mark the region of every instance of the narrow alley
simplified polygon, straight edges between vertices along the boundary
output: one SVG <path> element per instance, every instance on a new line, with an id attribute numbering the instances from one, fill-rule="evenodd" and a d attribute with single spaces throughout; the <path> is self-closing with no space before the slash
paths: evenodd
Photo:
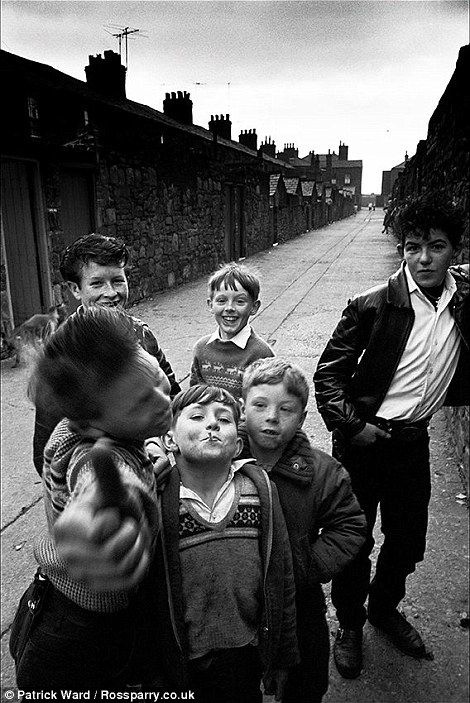
<path id="1" fill-rule="evenodd" d="M 407 616 L 413 620 L 435 657 L 433 661 L 417 661 L 400 653 L 368 624 L 365 629 L 365 663 L 362 677 L 353 681 L 342 679 L 330 663 L 330 688 L 324 703 L 406 703 L 464 703 L 468 689 L 468 631 L 459 624 L 468 610 L 468 511 L 464 501 L 457 498 L 462 492 L 457 460 L 447 434 L 443 413 L 438 413 L 431 423 L 431 437 L 433 489 L 427 556 L 409 582 L 409 588 L 403 607 Z M 382 233 L 383 211 L 362 212 L 248 258 L 245 263 L 256 268 L 261 278 L 261 309 L 252 322 L 256 331 L 272 345 L 277 355 L 286 356 L 300 365 L 311 380 L 319 357 L 349 298 L 356 293 L 385 280 L 397 268 L 399 261 L 394 239 Z M 32 551 L 34 540 L 45 524 L 40 483 L 32 465 L 31 445 L 34 411 L 26 395 L 28 368 L 12 369 L 12 360 L 2 361 L 2 605 L 2 689 L 14 686 L 14 669 L 8 653 L 9 631 L 18 599 L 35 571 Z M 206 277 L 138 303 L 130 312 L 147 322 L 159 341 L 183 386 L 187 386 L 193 344 L 202 335 L 212 330 L 213 322 L 206 306 Z M 312 442 L 325 451 L 330 452 L 330 437 L 316 409 L 312 390 L 305 429 Z M 337 624 L 329 600 L 330 633 L 335 634 Z"/>

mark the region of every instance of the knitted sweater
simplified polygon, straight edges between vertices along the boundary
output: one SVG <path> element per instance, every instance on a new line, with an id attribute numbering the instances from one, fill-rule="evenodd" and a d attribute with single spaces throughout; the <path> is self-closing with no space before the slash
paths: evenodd
<path id="1" fill-rule="evenodd" d="M 256 487 L 248 477 L 238 472 L 234 475 L 235 494 L 232 506 L 226 516 L 217 523 L 207 523 L 185 499 L 180 500 L 179 523 L 179 545 L 185 614 L 190 659 L 200 657 L 213 650 L 234 648 L 257 642 L 262 596 L 262 566 L 259 546 L 261 522 L 260 501 Z"/>
<path id="2" fill-rule="evenodd" d="M 256 360 L 262 358 L 273 357 L 274 353 L 270 346 L 252 330 L 245 348 L 241 348 L 232 342 L 216 339 L 208 343 L 211 335 L 207 335 L 198 340 L 193 351 L 193 360 L 191 370 L 190 386 L 201 383 L 212 385 L 226 389 L 237 398 L 241 397 L 243 372 L 247 366 Z"/>
<path id="3" fill-rule="evenodd" d="M 239 470 L 256 485 L 260 503 L 259 547 L 261 558 L 263 584 L 258 618 L 259 650 L 265 667 L 287 668 L 299 662 L 296 637 L 292 562 L 285 525 L 276 490 L 270 483 L 265 474 L 256 467 L 246 464 Z M 182 560 L 185 554 L 180 549 L 180 483 L 178 471 L 173 468 L 161 497 L 161 523 L 154 559 L 150 567 L 149 582 L 154 586 L 150 589 L 148 613 L 158 613 L 158 637 L 160 645 L 160 665 L 170 680 L 169 688 L 175 686 L 180 690 L 186 686 L 186 663 L 189 656 L 189 647 L 184 598 Z M 206 584 L 201 577 L 198 588 Z"/>
<path id="4" fill-rule="evenodd" d="M 35 546 L 34 552 L 37 562 L 56 588 L 77 604 L 85 609 L 100 612 L 113 612 L 128 607 L 129 595 L 123 592 L 100 592 L 90 591 L 83 583 L 72 580 L 68 575 L 65 565 L 58 556 L 52 536 L 54 524 L 68 503 L 87 490 L 95 480 L 94 471 L 89 461 L 82 461 L 94 443 L 70 430 L 68 420 L 64 419 L 57 426 L 51 436 L 45 450 L 45 458 L 43 474 L 43 490 L 45 507 L 50 535 L 42 537 Z M 124 484 L 138 490 L 142 501 L 143 509 L 152 509 L 155 491 L 155 481 L 152 464 L 140 443 L 127 443 L 123 445 L 116 444 L 113 450 L 113 456 Z"/>

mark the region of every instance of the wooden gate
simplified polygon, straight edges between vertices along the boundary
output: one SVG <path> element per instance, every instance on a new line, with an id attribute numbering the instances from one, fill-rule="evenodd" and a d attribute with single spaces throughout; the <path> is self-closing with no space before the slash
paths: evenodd
<path id="1" fill-rule="evenodd" d="M 94 209 L 91 205 L 94 203 L 92 174 L 87 169 L 71 168 L 62 168 L 60 176 L 61 209 L 60 213 L 64 244 L 69 245 L 81 236 L 91 233 L 94 228 Z M 77 307 L 79 303 L 68 290 L 67 293 L 67 306 L 69 312 L 73 312 Z"/>
<path id="2" fill-rule="evenodd" d="M 46 311 L 51 302 L 46 283 L 45 254 L 41 249 L 38 229 L 40 221 L 38 209 L 39 199 L 37 195 L 36 164 L 13 160 L 2 160 L 1 166 L 2 226 L 2 235 L 4 239 L 7 281 L 13 317 L 11 323 L 14 327 L 37 313 Z"/>

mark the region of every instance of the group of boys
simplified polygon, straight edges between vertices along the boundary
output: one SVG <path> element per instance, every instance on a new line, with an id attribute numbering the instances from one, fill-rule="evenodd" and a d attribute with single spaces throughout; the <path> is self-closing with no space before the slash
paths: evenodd
<path id="1" fill-rule="evenodd" d="M 368 619 L 391 637 L 399 648 L 417 658 L 427 654 L 418 633 L 395 608 L 404 594 L 406 577 L 424 555 L 429 479 L 427 423 L 468 361 L 468 340 L 461 325 L 463 307 L 469 304 L 464 271 L 446 273 L 458 246 L 459 224 L 454 212 L 436 208 L 423 221 L 423 207 L 402 217 L 404 265 L 390 283 L 351 300 L 319 363 L 315 376 L 318 407 L 334 437 L 334 453 L 343 464 L 312 446 L 302 428 L 310 389 L 301 368 L 279 357 L 253 331 L 248 321 L 259 309 L 259 283 L 253 272 L 238 264 L 228 264 L 210 276 L 208 304 L 217 321 L 217 330 L 195 345 L 189 390 L 179 391 L 172 369 L 147 326 L 121 311 L 127 298 L 126 251 L 116 239 L 95 235 L 84 237 L 64 252 L 62 274 L 82 306 L 54 333 L 36 367 L 35 393 L 37 409 L 35 457 L 45 449 L 42 475 L 50 534 L 39 542 L 35 555 L 50 588 L 39 618 L 26 642 L 19 648 L 13 640 L 19 687 L 26 691 L 45 688 L 177 690 L 191 689 L 199 702 L 254 703 L 262 701 L 260 685 L 285 703 L 320 702 L 328 687 L 329 637 L 322 584 L 333 579 L 332 597 L 340 623 L 333 653 L 340 674 L 353 679 L 362 668 L 361 637 L 370 576 L 370 556 L 377 503 L 381 503 L 384 539 L 369 597 Z M 109 491 L 97 471 L 94 451 L 105 437 L 107 457 L 117 468 L 120 486 Z M 152 466 L 148 450 L 154 436 L 161 435 L 172 468 L 168 471 L 164 456 Z M 405 385 L 410 364 L 415 371 L 410 393 Z M 401 478 L 389 492 L 395 466 Z"/>

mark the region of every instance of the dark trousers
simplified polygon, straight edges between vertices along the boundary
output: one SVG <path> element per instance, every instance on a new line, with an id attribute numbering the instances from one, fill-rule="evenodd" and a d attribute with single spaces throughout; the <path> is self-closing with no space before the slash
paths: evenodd
<path id="1" fill-rule="evenodd" d="M 152 691 L 156 657 L 153 653 L 153 636 L 148 615 L 142 604 L 134 604 L 124 611 L 110 614 L 100 614 L 82 609 L 51 586 L 46 597 L 41 613 L 31 630 L 21 658 L 16 663 L 17 687 L 27 692 L 46 690 L 56 691 L 61 700 L 60 690 L 87 691 L 97 691 L 96 699 L 100 700 L 100 690 L 123 691 L 134 684 L 145 685 Z"/>
<path id="2" fill-rule="evenodd" d="M 251 645 L 243 647 L 216 651 L 199 660 L 193 660 L 189 666 L 189 689 L 194 692 L 194 700 L 198 703 L 262 703 L 261 683 L 262 673 L 260 659 L 257 649 Z"/>
<path id="3" fill-rule="evenodd" d="M 365 514 L 367 522 L 367 537 L 366 542 L 355 559 L 332 582 L 331 598 L 341 627 L 347 629 L 361 629 L 366 619 L 365 601 L 369 592 L 369 607 L 377 612 L 396 607 L 405 594 L 406 577 L 415 570 L 416 563 L 423 560 L 425 549 L 430 495 L 429 438 L 425 429 L 414 441 L 406 441 L 398 435 L 389 440 L 380 440 L 370 447 L 346 446 L 340 459 L 351 476 L 353 490 Z M 381 529 L 384 539 L 377 561 L 375 576 L 370 585 L 371 565 L 369 557 L 374 545 L 373 531 L 380 503 Z"/>
<path id="4" fill-rule="evenodd" d="M 300 664 L 290 670 L 281 703 L 320 703 L 328 688 L 330 639 L 329 631 L 324 610 L 320 612 L 307 600 L 298 597 L 296 601 L 297 613 L 297 634 L 301 660 Z"/>

